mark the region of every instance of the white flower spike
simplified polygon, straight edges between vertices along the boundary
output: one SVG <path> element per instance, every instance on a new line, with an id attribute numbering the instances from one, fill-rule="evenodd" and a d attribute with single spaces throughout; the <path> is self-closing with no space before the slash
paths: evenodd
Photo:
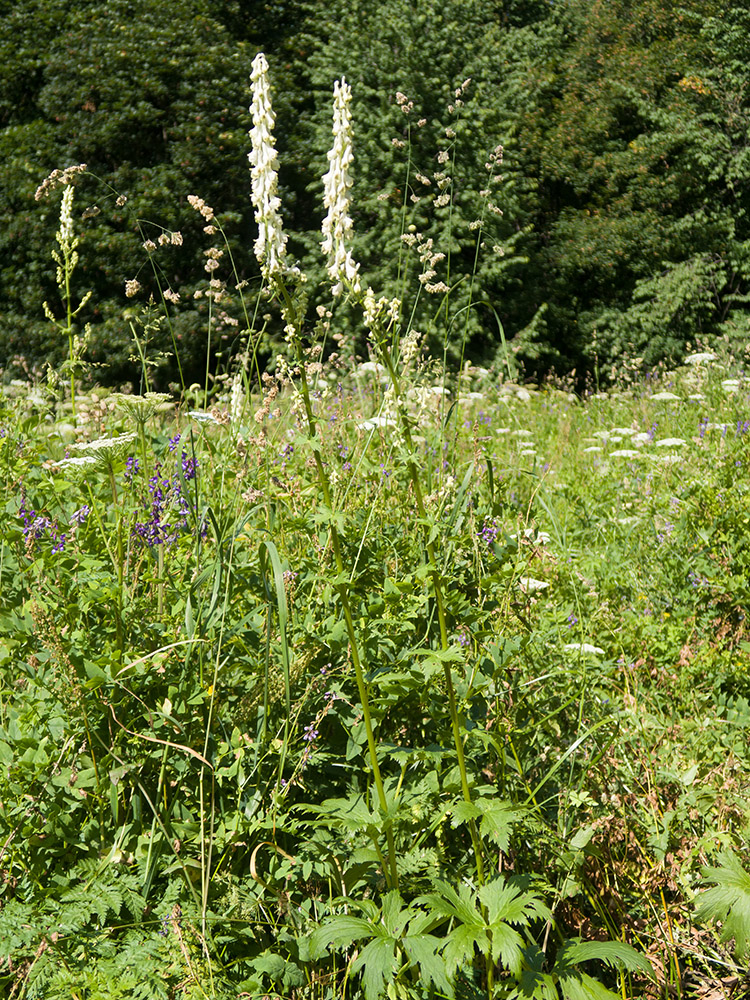
<path id="1" fill-rule="evenodd" d="M 334 296 L 340 295 L 346 281 L 356 293 L 360 291 L 359 264 L 355 262 L 347 245 L 351 241 L 352 223 L 349 213 L 351 180 L 350 169 L 353 159 L 350 103 L 351 99 L 351 88 L 343 79 L 334 83 L 333 122 L 333 148 L 328 152 L 329 170 L 323 177 L 324 189 L 324 204 L 328 212 L 322 224 L 323 237 L 322 250 L 328 259 L 328 270 Z"/>
<path id="2" fill-rule="evenodd" d="M 248 155 L 251 167 L 252 191 L 251 196 L 259 231 L 254 248 L 255 253 L 265 278 L 283 277 L 298 270 L 288 264 L 286 254 L 286 236 L 283 231 L 278 192 L 278 161 L 273 132 L 275 117 L 272 109 L 268 79 L 268 64 L 263 53 L 258 53 L 251 66 L 252 102 L 250 108 L 253 124 L 250 134 L 252 149 Z"/>

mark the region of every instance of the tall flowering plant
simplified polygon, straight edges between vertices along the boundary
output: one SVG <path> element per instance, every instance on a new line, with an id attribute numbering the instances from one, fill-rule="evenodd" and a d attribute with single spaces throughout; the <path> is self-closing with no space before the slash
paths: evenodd
<path id="1" fill-rule="evenodd" d="M 302 318 L 290 292 L 289 277 L 300 276 L 298 269 L 289 267 L 286 257 L 286 242 L 279 213 L 280 201 L 277 194 L 277 158 L 272 131 L 275 119 L 271 106 L 266 60 L 262 53 L 253 60 L 251 77 L 253 98 L 251 108 L 254 126 L 250 134 L 253 149 L 249 155 L 252 170 L 252 199 L 259 228 L 255 249 L 264 276 L 280 297 L 288 338 L 297 354 L 301 393 L 316 470 L 325 508 L 333 510 L 330 482 L 316 440 L 317 424 L 311 403 L 306 360 L 301 337 Z M 347 170 L 342 168 L 342 158 L 347 153 L 346 120 L 348 114 L 346 96 L 339 88 L 339 105 L 333 116 L 339 120 L 339 152 L 334 149 L 329 159 L 331 163 L 330 180 L 326 182 L 332 268 L 340 281 L 340 267 L 345 269 L 346 251 L 342 260 L 337 250 L 352 227 L 344 222 L 348 210 Z M 367 737 L 369 756 L 380 808 L 385 818 L 390 810 L 380 769 L 368 694 L 347 584 L 342 581 L 337 587 L 341 604 Z M 386 819 L 387 854 L 386 877 L 391 888 L 398 888 L 398 876 L 392 820 Z M 344 566 L 341 535 L 333 517 L 329 528 L 338 579 L 344 581 L 349 575 Z M 356 269 L 352 261 L 349 271 L 356 277 Z M 347 165 L 351 160 L 350 141 Z"/>

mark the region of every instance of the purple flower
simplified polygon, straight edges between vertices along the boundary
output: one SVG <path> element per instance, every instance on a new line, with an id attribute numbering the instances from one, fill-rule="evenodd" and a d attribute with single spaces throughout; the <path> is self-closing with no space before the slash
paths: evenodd
<path id="1" fill-rule="evenodd" d="M 140 471 L 140 466 L 139 461 L 135 456 L 131 456 L 127 459 L 126 466 L 125 477 L 126 481 L 131 482 L 136 474 Z"/>
<path id="2" fill-rule="evenodd" d="M 168 444 L 168 448 L 170 452 L 174 452 L 175 449 L 181 438 L 181 434 L 177 433 L 175 436 L 170 439 Z"/>
<path id="3" fill-rule="evenodd" d="M 187 526 L 187 519 L 190 508 L 188 502 L 182 493 L 180 482 L 176 475 L 172 479 L 160 477 L 159 470 L 150 478 L 148 488 L 150 496 L 144 506 L 148 520 L 135 523 L 134 532 L 148 547 L 164 544 L 172 544 L 178 536 Z"/>
<path id="4" fill-rule="evenodd" d="M 497 541 L 498 529 L 496 518 L 491 519 L 485 518 L 482 527 L 479 532 L 479 536 L 488 546 Z"/>
<path id="5" fill-rule="evenodd" d="M 71 523 L 79 524 L 83 524 L 86 520 L 90 512 L 90 506 L 86 504 L 74 512 L 73 513 L 70 518 Z"/>
<path id="6" fill-rule="evenodd" d="M 197 459 L 195 457 L 189 458 L 183 449 L 181 461 L 183 477 L 187 482 L 195 479 L 197 473 L 198 465 Z"/>

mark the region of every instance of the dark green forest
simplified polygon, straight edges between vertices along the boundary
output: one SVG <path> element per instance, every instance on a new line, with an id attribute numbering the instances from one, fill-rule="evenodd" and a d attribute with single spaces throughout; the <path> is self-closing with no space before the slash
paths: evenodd
<path id="1" fill-rule="evenodd" d="M 51 250 L 59 223 L 59 190 L 36 201 L 35 192 L 51 171 L 85 162 L 88 171 L 76 177 L 75 213 L 80 255 L 73 298 L 93 293 L 76 320 L 90 331 L 86 354 L 99 381 L 113 383 L 135 378 L 132 327 L 144 330 L 153 353 L 178 351 L 186 382 L 204 365 L 207 315 L 204 220 L 186 202 L 192 194 L 212 205 L 235 252 L 233 282 L 259 288 L 248 168 L 249 64 L 259 49 L 268 56 L 274 90 L 283 216 L 291 247 L 312 280 L 324 273 L 319 244 L 333 80 L 345 76 L 353 89 L 355 250 L 366 280 L 376 289 L 414 288 L 400 235 L 413 226 L 447 254 L 437 278 L 450 288 L 451 315 L 463 317 L 446 331 L 450 359 L 491 362 L 509 348 L 527 378 L 569 372 L 606 378 L 611 367 L 640 358 L 645 367 L 721 338 L 742 349 L 748 333 L 750 234 L 748 226 L 750 13 L 745 3 L 697 0 L 427 0 L 250 2 L 194 0 L 22 0 L 3 4 L 0 65 L 0 362 L 9 376 L 63 362 L 68 346 L 41 306 L 61 311 Z M 229 298 L 215 324 L 214 357 L 219 368 L 247 342 L 247 315 Z M 443 349 L 437 296 L 414 300 L 414 321 Z M 272 315 L 259 346 L 264 361 L 272 357 L 282 324 Z M 169 357 L 159 369 L 165 386 L 176 376 Z M 127 298 L 125 282 L 136 278 L 140 294 Z M 164 287 L 179 293 L 180 302 L 162 302 Z M 179 246 L 157 238 L 175 231 L 183 237 Z M 169 325 L 155 317 L 168 308 Z"/>

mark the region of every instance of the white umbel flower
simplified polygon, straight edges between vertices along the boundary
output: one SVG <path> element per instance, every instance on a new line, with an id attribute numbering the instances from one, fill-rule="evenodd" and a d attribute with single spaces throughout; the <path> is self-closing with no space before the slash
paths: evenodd
<path id="1" fill-rule="evenodd" d="M 251 167 L 252 189 L 251 197 L 255 210 L 255 217 L 259 232 L 253 249 L 260 264 L 264 277 L 284 276 L 294 269 L 289 267 L 286 258 L 286 240 L 279 211 L 281 202 L 278 196 L 278 161 L 273 132 L 275 117 L 272 107 L 268 79 L 268 64 L 263 53 L 258 53 L 252 64 L 251 82 L 252 86 L 252 102 L 250 108 L 253 124 L 250 134 L 252 149 L 248 155 Z"/>
<path id="2" fill-rule="evenodd" d="M 345 280 L 356 293 L 360 291 L 359 264 L 355 262 L 347 245 L 351 241 L 352 223 L 349 213 L 351 180 L 350 168 L 353 161 L 351 115 L 349 106 L 351 101 L 351 88 L 343 78 L 334 84 L 333 121 L 333 148 L 328 152 L 329 170 L 323 177 L 324 189 L 324 203 L 327 213 L 322 225 L 323 237 L 322 250 L 328 259 L 328 270 L 334 296 L 341 295 Z"/>

